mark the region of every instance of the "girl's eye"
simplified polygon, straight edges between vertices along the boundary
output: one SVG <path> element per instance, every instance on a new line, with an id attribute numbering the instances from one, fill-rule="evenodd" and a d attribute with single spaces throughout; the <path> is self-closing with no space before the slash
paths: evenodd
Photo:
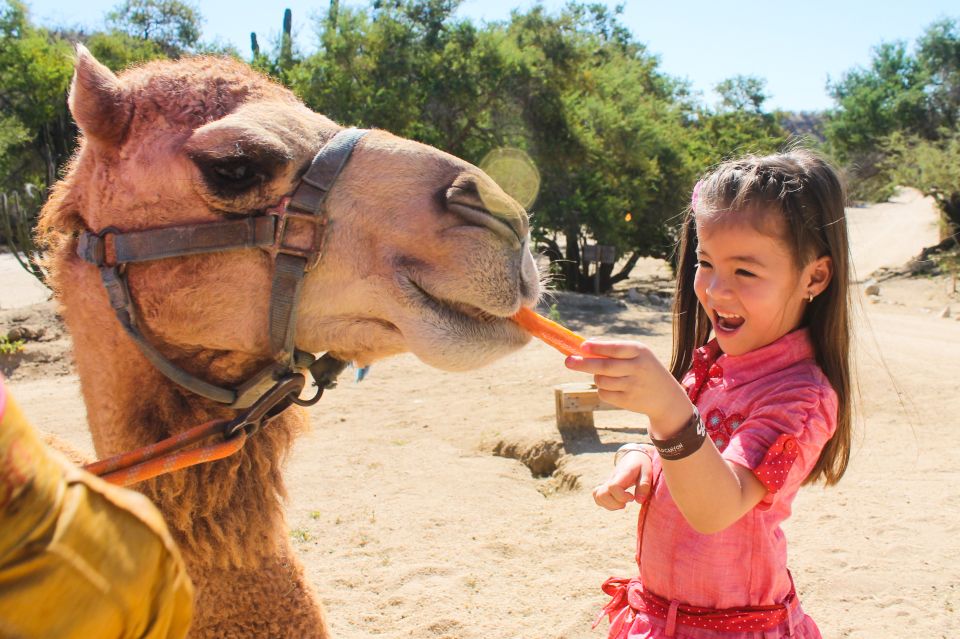
<path id="1" fill-rule="evenodd" d="M 697 267 L 700 268 L 708 268 L 712 267 L 710 263 L 704 260 L 698 260 L 697 263 Z"/>
<path id="2" fill-rule="evenodd" d="M 757 276 L 753 273 L 749 271 L 742 269 L 737 269 L 736 274 L 747 277 L 755 277 Z"/>

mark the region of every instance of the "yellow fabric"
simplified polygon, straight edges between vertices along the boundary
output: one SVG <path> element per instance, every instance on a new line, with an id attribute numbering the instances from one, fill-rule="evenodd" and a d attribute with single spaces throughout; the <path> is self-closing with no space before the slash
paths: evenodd
<path id="1" fill-rule="evenodd" d="M 66 463 L 44 447 L 7 393 L 5 409 L 2 384 L 0 380 L 0 639 L 50 639 L 178 638 L 185 637 L 193 612 L 193 590 L 179 553 L 156 508 L 140 494 L 107 483 Z"/>

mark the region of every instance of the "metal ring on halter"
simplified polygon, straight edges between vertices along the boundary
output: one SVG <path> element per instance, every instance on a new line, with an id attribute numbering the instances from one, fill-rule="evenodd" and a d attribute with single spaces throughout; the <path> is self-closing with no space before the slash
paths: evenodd
<path id="1" fill-rule="evenodd" d="M 305 400 L 300 398 L 299 396 L 291 397 L 292 404 L 293 403 L 300 406 L 307 407 L 312 406 L 320 400 L 325 390 L 325 388 L 317 386 L 317 391 L 313 397 Z"/>

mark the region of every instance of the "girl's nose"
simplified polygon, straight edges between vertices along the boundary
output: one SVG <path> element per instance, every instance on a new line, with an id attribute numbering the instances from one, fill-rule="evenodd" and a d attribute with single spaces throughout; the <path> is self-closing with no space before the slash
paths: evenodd
<path id="1" fill-rule="evenodd" d="M 725 279 L 718 274 L 714 274 L 710 279 L 706 288 L 706 293 L 709 298 L 714 299 L 722 299 L 730 297 L 732 292 Z"/>

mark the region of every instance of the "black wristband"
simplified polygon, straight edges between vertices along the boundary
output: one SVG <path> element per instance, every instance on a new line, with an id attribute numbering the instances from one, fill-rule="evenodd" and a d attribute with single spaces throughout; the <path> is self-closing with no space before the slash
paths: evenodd
<path id="1" fill-rule="evenodd" d="M 706 438 L 706 429 L 698 410 L 694 407 L 692 416 L 685 426 L 675 435 L 669 439 L 659 440 L 650 435 L 651 441 L 658 451 L 661 458 L 665 460 L 679 460 L 692 454 L 700 448 Z"/>

